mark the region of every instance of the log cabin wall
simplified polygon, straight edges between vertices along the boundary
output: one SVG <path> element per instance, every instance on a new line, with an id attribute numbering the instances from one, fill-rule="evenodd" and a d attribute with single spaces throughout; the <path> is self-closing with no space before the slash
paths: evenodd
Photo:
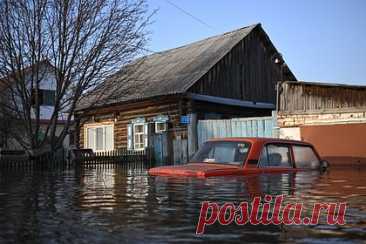
<path id="1" fill-rule="evenodd" d="M 114 148 L 127 148 L 127 125 L 134 119 L 144 117 L 146 121 L 150 121 L 156 116 L 161 115 L 165 115 L 169 116 L 168 128 L 172 140 L 178 136 L 182 138 L 187 138 L 187 126 L 180 124 L 180 116 L 192 113 L 196 113 L 199 119 L 207 119 L 211 118 L 222 119 L 227 119 L 239 117 L 271 116 L 271 110 L 265 109 L 259 109 L 243 108 L 235 106 L 230 106 L 198 101 L 193 101 L 188 99 L 183 96 L 171 96 L 163 97 L 162 96 L 152 99 L 148 99 L 141 101 L 128 103 L 100 108 L 94 108 L 81 114 L 76 116 L 79 123 L 79 138 L 77 139 L 80 148 L 84 148 L 84 143 L 85 125 L 104 124 L 114 124 Z"/>
<path id="2" fill-rule="evenodd" d="M 362 87 L 342 85 L 334 85 L 318 84 L 302 82 L 284 82 L 281 86 L 279 113 L 282 114 L 312 114 L 317 113 L 357 111 L 358 110 L 366 110 L 366 87 Z"/>
<path id="3" fill-rule="evenodd" d="M 77 118 L 80 120 L 79 144 L 80 148 L 84 148 L 84 131 L 85 125 L 90 125 L 98 123 L 114 123 L 114 148 L 127 148 L 127 125 L 134 119 L 142 117 L 146 119 L 146 121 L 151 121 L 153 117 L 160 115 L 165 115 L 169 116 L 169 127 L 167 128 L 173 129 L 179 133 L 182 131 L 186 132 L 186 126 L 180 124 L 180 115 L 186 112 L 185 103 L 178 97 L 160 97 L 158 98 L 145 100 L 131 103 L 105 107 L 106 108 L 93 109 L 89 112 L 85 112 L 82 116 Z"/>
<path id="4" fill-rule="evenodd" d="M 190 88 L 189 92 L 207 95 L 238 99 L 259 102 L 267 102 L 275 104 L 276 100 L 276 85 L 278 81 L 285 80 L 297 80 L 289 69 L 283 70 L 283 78 L 281 74 L 281 69 L 279 65 L 274 63 L 274 56 L 277 52 L 269 40 L 269 38 L 261 28 L 257 28 L 256 30 L 251 32 L 247 37 L 242 40 L 226 55 Z"/>

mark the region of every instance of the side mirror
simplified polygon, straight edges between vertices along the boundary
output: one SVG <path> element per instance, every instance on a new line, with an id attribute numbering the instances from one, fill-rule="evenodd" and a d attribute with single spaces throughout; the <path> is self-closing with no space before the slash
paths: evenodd
<path id="1" fill-rule="evenodd" d="M 330 165 L 328 161 L 324 160 L 321 160 L 320 163 L 320 170 L 322 171 L 326 171 L 328 169 L 329 165 Z"/>

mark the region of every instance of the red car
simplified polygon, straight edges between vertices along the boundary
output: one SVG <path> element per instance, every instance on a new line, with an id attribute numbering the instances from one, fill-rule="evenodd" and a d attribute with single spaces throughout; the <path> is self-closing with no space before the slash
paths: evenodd
<path id="1" fill-rule="evenodd" d="M 264 173 L 279 173 L 303 170 L 312 169 L 319 169 L 323 170 L 328 167 L 328 163 L 320 158 L 314 147 L 309 143 L 298 141 L 268 138 L 223 138 L 219 139 L 212 139 L 204 143 L 188 164 L 175 166 L 163 166 L 149 169 L 149 174 L 156 176 L 194 176 L 203 177 L 233 175 L 242 175 Z"/>

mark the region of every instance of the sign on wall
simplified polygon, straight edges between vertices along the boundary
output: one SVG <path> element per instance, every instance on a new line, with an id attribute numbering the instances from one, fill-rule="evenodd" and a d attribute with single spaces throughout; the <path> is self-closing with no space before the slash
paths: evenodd
<path id="1" fill-rule="evenodd" d="M 190 116 L 188 115 L 184 115 L 180 117 L 180 123 L 183 124 L 190 124 Z"/>

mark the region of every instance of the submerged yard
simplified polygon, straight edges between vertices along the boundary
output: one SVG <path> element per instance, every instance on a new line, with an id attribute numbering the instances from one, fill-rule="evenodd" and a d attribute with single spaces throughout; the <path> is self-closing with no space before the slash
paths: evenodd
<path id="1" fill-rule="evenodd" d="M 327 242 L 358 242 L 366 239 L 366 208 L 364 204 L 366 200 L 366 168 L 332 168 L 323 175 L 316 171 L 293 174 L 262 175 L 247 177 L 219 177 L 203 179 L 191 178 L 168 178 L 147 176 L 146 169 L 151 166 L 144 164 L 126 164 L 124 165 L 102 165 L 56 168 L 51 170 L 33 169 L 9 169 L 0 171 L 0 243 L 10 240 L 19 242 L 84 243 L 151 242 L 155 243 L 180 241 L 191 242 L 218 241 L 240 242 L 244 241 L 267 242 L 291 241 L 306 242 L 312 241 Z M 237 226 L 233 224 L 226 226 L 213 225 L 207 227 L 205 236 L 196 236 L 195 232 L 202 201 L 229 202 L 238 203 L 251 200 L 253 196 L 265 194 L 285 195 L 285 201 L 300 202 L 309 207 L 315 202 L 347 202 L 346 223 L 343 227 L 326 225 L 323 218 L 317 226 L 249 226 Z"/>

